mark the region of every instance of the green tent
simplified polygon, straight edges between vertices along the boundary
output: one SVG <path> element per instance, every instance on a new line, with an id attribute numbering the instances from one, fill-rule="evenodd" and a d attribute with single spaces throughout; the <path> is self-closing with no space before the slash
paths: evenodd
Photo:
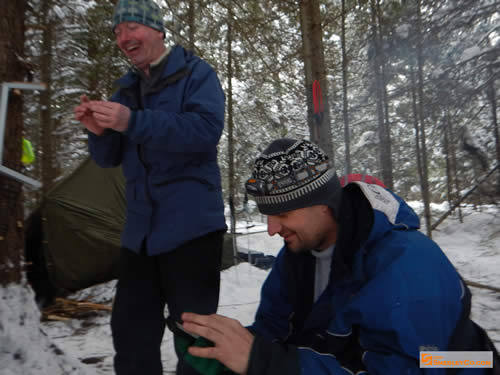
<path id="1" fill-rule="evenodd" d="M 120 247 L 120 237 L 125 218 L 125 182 L 121 168 L 100 168 L 88 157 L 72 174 L 62 180 L 47 193 L 38 209 L 32 214 L 27 223 L 26 240 L 26 259 L 31 266 L 28 270 L 28 278 L 36 292 L 44 295 L 48 298 L 54 295 L 79 290 L 93 285 L 111 280 L 117 277 L 117 266 Z M 223 269 L 233 264 L 232 238 L 228 235 L 224 240 Z"/>
<path id="2" fill-rule="evenodd" d="M 75 291 L 102 282 L 109 281 L 117 276 L 117 259 L 120 248 L 120 235 L 125 218 L 125 185 L 121 168 L 102 169 L 88 158 L 70 175 L 58 183 L 47 193 L 38 209 L 27 223 L 26 248 L 28 260 L 35 263 L 36 274 L 48 273 L 49 282 L 57 289 L 64 291 Z"/>

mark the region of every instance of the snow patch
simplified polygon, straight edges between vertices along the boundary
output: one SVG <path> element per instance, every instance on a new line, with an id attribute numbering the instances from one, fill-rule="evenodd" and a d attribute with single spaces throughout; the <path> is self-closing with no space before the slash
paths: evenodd
<path id="1" fill-rule="evenodd" d="M 34 294 L 31 289 L 26 286 L 18 284 L 0 288 L 0 366 L 3 375 L 25 374 L 36 375 L 56 374 L 61 375 L 69 374 L 84 375 L 96 374 L 92 368 L 85 368 L 86 366 L 73 358 L 71 354 L 65 352 L 55 345 L 43 332 L 40 325 L 40 312 L 35 303 Z"/>

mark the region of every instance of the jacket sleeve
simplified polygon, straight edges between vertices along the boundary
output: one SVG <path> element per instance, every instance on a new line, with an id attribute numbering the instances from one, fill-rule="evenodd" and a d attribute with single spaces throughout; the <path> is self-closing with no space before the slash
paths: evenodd
<path id="1" fill-rule="evenodd" d="M 321 354 L 307 348 L 299 348 L 295 346 L 281 343 L 276 341 L 272 342 L 268 339 L 257 335 L 255 338 L 250 355 L 247 375 L 307 375 L 311 374 L 318 375 L 353 375 L 353 372 L 341 366 L 337 360 L 333 355 Z M 356 375 L 369 374 L 366 372 L 357 372 Z"/>
<path id="2" fill-rule="evenodd" d="M 278 256 L 274 266 L 262 288 L 261 303 L 257 311 L 255 322 L 249 329 L 254 333 L 255 337 L 249 361 L 248 375 L 255 375 L 259 374 L 270 375 L 290 374 L 295 375 L 308 375 L 385 374 L 395 375 L 404 372 L 408 374 L 422 374 L 417 357 L 410 355 L 402 348 L 395 344 L 401 340 L 405 341 L 409 334 L 401 327 L 390 322 L 384 308 L 380 307 L 383 291 L 368 294 L 374 298 L 362 309 L 356 306 L 350 315 L 350 310 L 346 312 L 347 316 L 354 316 L 366 313 L 367 324 L 362 329 L 364 339 L 369 331 L 370 337 L 375 339 L 370 346 L 372 350 L 350 348 L 352 355 L 347 355 L 343 353 L 337 357 L 329 350 L 319 352 L 311 348 L 294 345 L 287 342 L 291 329 L 290 325 L 292 310 L 284 283 L 285 278 L 283 274 L 283 249 Z M 333 338 L 331 345 L 328 340 L 327 345 L 335 351 L 340 342 Z M 407 327 L 409 317 L 402 317 L 401 324 Z M 380 323 L 390 325 L 387 327 L 377 327 Z M 385 333 L 380 332 L 379 328 L 383 329 Z M 417 322 L 421 319 L 416 316 Z M 382 335 L 384 340 L 379 340 Z"/>
<path id="3" fill-rule="evenodd" d="M 101 167 L 106 168 L 111 167 L 115 167 L 121 164 L 122 156 L 122 135 L 116 131 L 110 130 L 106 130 L 102 135 L 98 136 L 90 132 L 88 134 L 88 146 L 90 154 L 95 162 Z"/>
<path id="4" fill-rule="evenodd" d="M 164 149 L 170 152 L 203 152 L 212 151 L 217 145 L 223 130 L 224 122 L 224 95 L 215 71 L 204 61 L 199 61 L 192 67 L 184 93 L 182 112 L 180 113 L 163 111 L 159 109 L 148 109 L 132 111 L 128 129 L 124 134 L 130 138 L 132 142 L 151 148 Z"/>
<path id="5" fill-rule="evenodd" d="M 261 301 L 256 313 L 255 322 L 248 328 L 252 333 L 257 334 L 272 340 L 276 340 L 285 341 L 290 334 L 291 328 L 290 323 L 292 312 L 292 307 L 287 297 L 286 289 L 283 284 L 283 271 L 284 247 L 278 255 L 272 269 L 264 283 L 261 290 Z"/>
<path id="6" fill-rule="evenodd" d="M 255 337 L 250 356 L 247 375 L 307 375 L 311 374 L 318 375 L 348 375 L 377 374 L 398 375 L 404 372 L 409 375 L 423 374 L 419 366 L 418 360 L 407 354 L 386 348 L 379 347 L 378 351 L 360 352 L 358 357 L 354 354 L 357 359 L 345 362 L 346 358 L 341 359 L 332 354 L 326 353 L 320 353 L 310 348 L 297 346 L 285 343 L 277 338 L 266 337 L 254 331 Z"/>

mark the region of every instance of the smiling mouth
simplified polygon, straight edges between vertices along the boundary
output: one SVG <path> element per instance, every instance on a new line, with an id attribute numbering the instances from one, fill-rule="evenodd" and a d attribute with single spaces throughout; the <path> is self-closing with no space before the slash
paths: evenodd
<path id="1" fill-rule="evenodd" d="M 129 47 L 125 48 L 125 51 L 128 53 L 133 53 L 139 49 L 139 46 L 137 45 L 136 45 Z"/>

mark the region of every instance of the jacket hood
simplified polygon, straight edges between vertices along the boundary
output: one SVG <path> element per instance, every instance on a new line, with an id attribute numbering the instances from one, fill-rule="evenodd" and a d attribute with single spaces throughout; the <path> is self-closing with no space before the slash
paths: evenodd
<path id="1" fill-rule="evenodd" d="M 401 198 L 394 193 L 380 186 L 373 184 L 369 184 L 361 182 L 355 182 L 364 196 L 368 201 L 373 210 L 374 220 L 367 243 L 368 244 L 373 241 L 376 241 L 385 235 L 386 232 L 393 229 L 420 229 L 420 222 L 419 218 L 412 208 Z"/>
<path id="2" fill-rule="evenodd" d="M 361 275 L 351 273 L 362 272 L 363 253 L 383 237 L 391 230 L 400 230 L 417 229 L 421 226 L 418 216 L 405 201 L 395 194 L 379 185 L 356 181 L 343 187 L 342 201 L 339 218 L 339 234 L 331 266 L 337 270 L 330 275 L 337 280 L 349 274 L 355 278 L 361 278 Z"/>

